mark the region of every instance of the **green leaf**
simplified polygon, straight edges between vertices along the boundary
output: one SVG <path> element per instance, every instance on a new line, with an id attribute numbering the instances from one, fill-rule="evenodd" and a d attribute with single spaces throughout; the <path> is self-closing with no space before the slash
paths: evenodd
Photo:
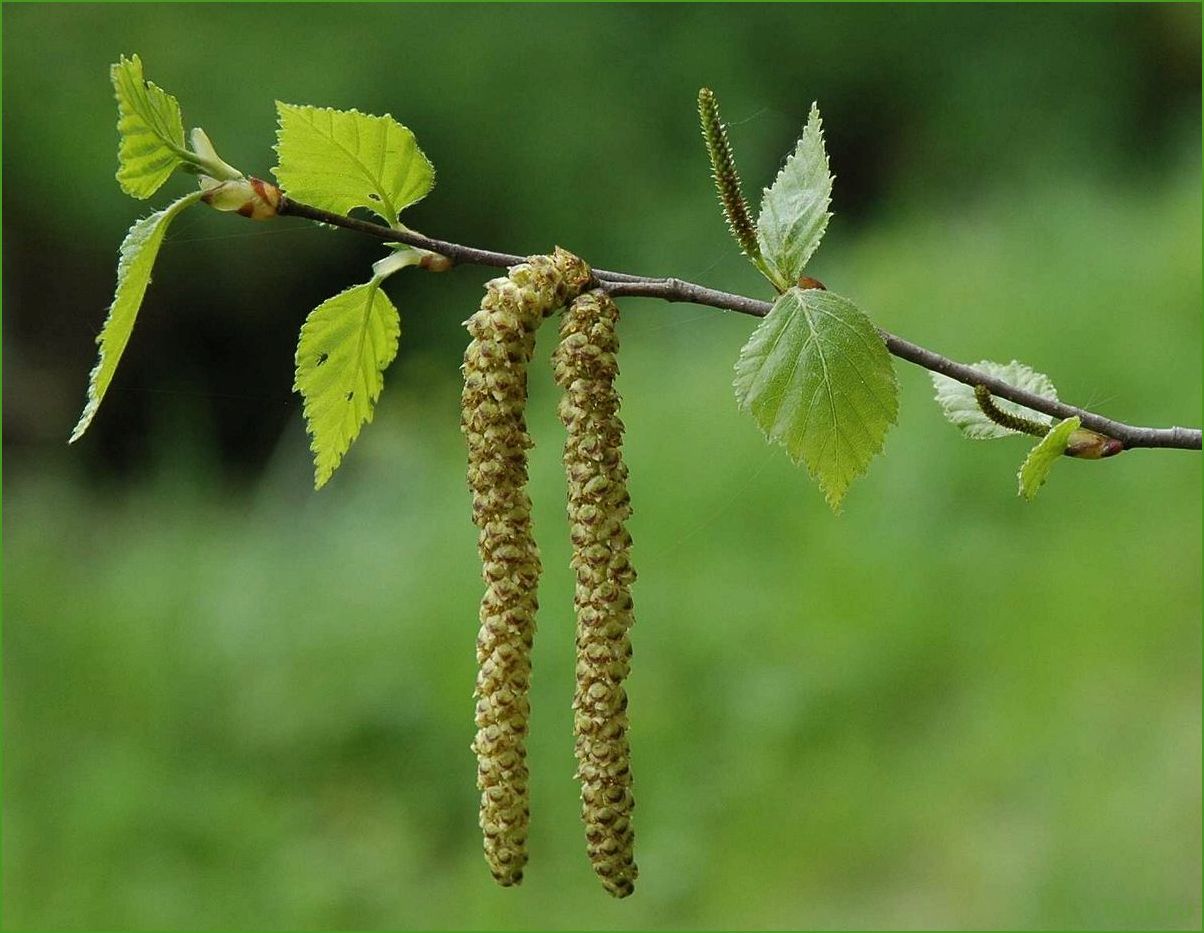
<path id="1" fill-rule="evenodd" d="M 973 387 L 933 372 L 932 381 L 936 393 L 935 398 L 947 419 L 961 430 L 966 437 L 973 439 L 991 439 L 1009 436 L 1019 433 L 990 420 L 982 411 L 976 400 Z M 1015 387 L 1029 391 L 1053 401 L 1058 401 L 1057 391 L 1048 377 L 1015 360 L 1007 364 L 983 360 L 972 366 Z M 995 395 L 994 402 L 1002 411 L 1045 425 L 1050 421 L 1048 416 Z"/>
<path id="2" fill-rule="evenodd" d="M 352 287 L 322 303 L 309 314 L 302 328 L 296 355 L 295 389 L 303 396 L 305 418 L 315 459 L 315 488 L 321 488 L 330 478 L 364 424 L 372 419 L 374 406 L 383 388 L 383 371 L 397 354 L 400 324 L 397 310 L 380 288 L 381 276 Z"/>
<path id="3" fill-rule="evenodd" d="M 1035 497 L 1040 487 L 1044 484 L 1053 465 L 1066 451 L 1072 433 L 1080 428 L 1080 420 L 1077 416 L 1063 420 L 1053 427 L 1032 449 L 1023 463 L 1018 474 L 1019 486 L 1019 495 L 1030 501 Z"/>
<path id="4" fill-rule="evenodd" d="M 397 225 L 399 212 L 424 197 L 434 185 L 434 168 L 418 147 L 413 133 L 390 116 L 372 116 L 353 111 L 291 105 L 277 101 L 279 120 L 277 151 L 280 164 L 272 171 L 289 197 L 324 209 L 344 214 L 355 208 L 365 208 L 381 216 L 390 226 Z"/>
<path id="5" fill-rule="evenodd" d="M 118 182 L 125 193 L 140 199 L 149 198 L 186 159 L 183 127 L 179 104 L 175 98 L 143 77 L 143 66 L 137 54 L 128 59 L 122 56 L 119 62 L 111 66 L 111 78 L 118 103 L 119 117 L 117 127 L 120 134 Z"/>
<path id="6" fill-rule="evenodd" d="M 179 199 L 164 209 L 136 222 L 128 232 L 120 248 L 115 296 L 102 329 L 96 340 L 99 346 L 98 360 L 90 375 L 86 405 L 68 443 L 76 442 L 87 430 L 111 382 L 122 354 L 130 338 L 137 315 L 150 282 L 153 266 L 169 225 L 179 213 L 202 198 L 203 192 L 197 191 Z"/>
<path id="7" fill-rule="evenodd" d="M 735 391 L 741 408 L 752 414 L 769 440 L 782 443 L 795 463 L 803 462 L 825 492 L 829 505 L 836 511 L 851 481 L 865 470 L 873 456 L 881 450 L 886 433 L 898 413 L 898 389 L 889 353 L 871 321 L 850 300 L 824 290 L 792 288 L 782 295 L 742 349 L 736 367 Z"/>
<path id="8" fill-rule="evenodd" d="M 794 153 L 790 155 L 771 187 L 765 190 L 757 223 L 757 236 L 763 258 L 776 285 L 783 290 L 794 285 L 821 241 L 831 215 L 828 211 L 833 183 L 823 139 L 821 121 L 817 105 L 813 102 L 807 123 Z"/>

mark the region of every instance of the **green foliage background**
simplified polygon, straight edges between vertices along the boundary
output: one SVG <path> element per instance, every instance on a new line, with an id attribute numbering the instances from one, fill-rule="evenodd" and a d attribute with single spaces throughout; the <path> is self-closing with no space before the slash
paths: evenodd
<path id="1" fill-rule="evenodd" d="M 1196 6 L 257 6 L 4 6 L 4 925 L 9 928 L 517 928 L 1198 927 L 1200 922 L 1200 455 L 1175 451 L 1061 464 L 1036 504 L 1016 500 L 1014 475 L 1026 441 L 969 444 L 938 413 L 926 372 L 900 364 L 901 423 L 839 517 L 731 398 L 731 365 L 753 322 L 701 308 L 625 303 L 622 366 L 639 580 L 631 700 L 641 883 L 632 900 L 613 904 L 589 875 L 571 776 L 571 600 L 552 376 L 537 368 L 531 399 L 535 517 L 547 568 L 534 688 L 532 866 L 520 891 L 496 890 L 479 855 L 470 739 L 478 572 L 457 425 L 460 323 L 477 304 L 484 270 L 394 277 L 387 288 L 404 316 L 402 344 L 375 418 L 332 483 L 315 495 L 298 401 L 287 393 L 296 331 L 307 309 L 365 276 L 378 245 L 294 222 L 262 227 L 199 211 L 173 227 L 122 370 L 88 439 L 68 450 L 124 230 L 147 210 L 119 193 L 108 63 L 134 50 L 232 164 L 267 173 L 276 98 L 397 115 L 438 167 L 438 186 L 408 220 L 427 233 L 523 252 L 563 245 L 605 267 L 668 273 L 761 295 L 763 283 L 726 238 L 694 120 L 697 87 L 717 89 L 749 189 L 768 183 L 818 98 L 836 176 L 833 224 L 811 271 L 887 327 L 963 360 L 1020 358 L 1052 376 L 1063 397 L 1139 423 L 1201 424 L 1200 10 Z"/>

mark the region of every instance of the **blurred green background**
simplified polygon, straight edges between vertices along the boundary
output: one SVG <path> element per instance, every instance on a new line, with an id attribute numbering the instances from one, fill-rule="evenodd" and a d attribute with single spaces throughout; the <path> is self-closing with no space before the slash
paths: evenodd
<path id="1" fill-rule="evenodd" d="M 272 164 L 274 99 L 392 113 L 413 128 L 440 173 L 437 189 L 406 218 L 429 234 L 521 253 L 564 245 L 605 268 L 675 275 L 754 295 L 766 288 L 726 238 L 694 120 L 697 88 L 717 90 L 750 192 L 769 182 L 816 98 L 823 109 L 836 181 L 834 221 L 811 270 L 890 329 L 962 360 L 1019 358 L 1052 375 L 1064 398 L 1140 424 L 1201 424 L 1200 7 L 1187 5 L 518 6 L 85 4 L 4 6 L 4 744 L 3 923 L 8 929 L 765 928 L 1198 928 L 1201 921 L 1201 455 L 1141 450 L 1104 463 L 1064 462 L 1032 506 L 1014 496 L 1023 440 L 968 444 L 938 415 L 927 373 L 900 362 L 901 422 L 841 516 L 733 404 L 730 366 L 754 322 L 704 308 L 626 302 L 622 362 L 639 583 L 631 695 L 640 885 L 628 902 L 607 899 L 587 866 L 571 770 L 572 612 L 554 387 L 544 366 L 532 372 L 532 490 L 546 569 L 533 698 L 531 864 L 521 890 L 496 890 L 479 853 L 471 737 L 478 570 L 458 430 L 458 360 L 487 269 L 400 275 L 389 284 L 406 331 L 375 419 L 329 486 L 315 495 L 298 401 L 289 392 L 295 332 L 308 309 L 366 274 L 377 244 L 289 219 L 263 226 L 196 210 L 173 226 L 123 367 L 88 437 L 69 449 L 124 229 L 150 209 L 119 194 L 108 63 L 133 51 L 234 165 L 265 176 Z M 187 190 L 179 177 L 154 204 Z"/>

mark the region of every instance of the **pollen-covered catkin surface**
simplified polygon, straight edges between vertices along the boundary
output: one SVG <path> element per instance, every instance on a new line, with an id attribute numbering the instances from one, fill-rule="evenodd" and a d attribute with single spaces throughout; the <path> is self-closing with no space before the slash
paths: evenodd
<path id="1" fill-rule="evenodd" d="M 486 859 L 495 879 L 504 886 L 521 882 L 525 863 L 529 808 L 525 742 L 529 714 L 530 654 L 534 633 L 540 558 L 532 533 L 527 482 L 527 449 L 532 446 L 524 415 L 527 393 L 527 365 L 534 351 L 535 331 L 542 320 L 576 296 L 591 278 L 587 264 L 559 248 L 552 256 L 534 256 L 488 284 L 479 310 L 465 323 L 471 337 L 463 363 L 462 430 L 468 446 L 468 481 L 473 497 L 473 519 L 479 530 L 479 547 L 485 591 L 480 608 L 480 627 L 477 644 L 476 735 L 473 746 L 478 759 L 478 786 L 481 791 L 480 819 Z"/>
<path id="2" fill-rule="evenodd" d="M 629 630 L 634 618 L 630 587 L 636 577 L 630 561 L 631 538 L 625 526 L 631 510 L 621 446 L 624 427 L 618 415 L 621 400 L 613 385 L 617 371 L 617 305 L 602 291 L 593 291 L 580 296 L 565 313 L 559 344 L 553 358 L 556 381 L 564 390 L 558 413 L 567 430 L 564 459 L 568 484 L 568 513 L 571 529 L 577 622 L 574 712 L 575 746 L 588 853 L 594 869 L 608 892 L 619 898 L 632 894 L 638 871 L 633 859 L 632 793 L 626 692 L 623 683 L 629 671 L 631 654 Z"/>
<path id="3" fill-rule="evenodd" d="M 712 172 L 720 202 L 732 233 L 746 255 L 755 259 L 761 256 L 754 223 L 744 196 L 731 145 L 724 125 L 721 120 L 717 101 L 713 92 L 708 87 L 699 91 L 698 104 L 702 132 L 712 167 Z"/>

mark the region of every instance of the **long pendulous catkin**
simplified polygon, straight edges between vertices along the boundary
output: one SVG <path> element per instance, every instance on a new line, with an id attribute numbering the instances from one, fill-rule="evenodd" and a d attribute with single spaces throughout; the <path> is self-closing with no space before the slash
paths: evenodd
<path id="1" fill-rule="evenodd" d="M 525 422 L 526 368 L 534 350 L 535 332 L 542 319 L 576 296 L 591 278 L 587 264 L 559 248 L 552 256 L 535 256 L 488 283 L 480 309 L 465 324 L 472 338 L 463 363 L 462 430 L 468 445 L 468 480 L 473 496 L 473 519 L 479 530 L 479 546 L 485 590 L 480 609 L 480 627 L 477 645 L 476 736 L 472 746 L 478 758 L 478 786 L 481 792 L 480 817 L 486 859 L 496 882 L 506 886 L 521 882 L 525 864 L 529 808 L 525 742 L 529 712 L 530 654 L 534 633 L 540 558 L 531 530 L 530 500 L 526 493 L 527 449 L 533 446 Z"/>
<path id="2" fill-rule="evenodd" d="M 621 456 L 623 425 L 618 415 L 621 400 L 613 385 L 617 372 L 617 307 L 604 291 L 591 291 L 574 300 L 564 315 L 560 342 L 553 358 L 556 382 L 564 389 L 558 413 L 567 430 L 564 459 L 568 484 L 568 510 L 573 547 L 572 565 L 576 576 L 576 685 L 574 701 L 575 747 L 588 854 L 595 871 L 610 894 L 621 898 L 633 893 L 637 870 L 633 857 L 632 796 L 626 692 L 622 684 L 630 668 L 633 607 L 629 589 L 636 576 L 629 559 L 631 539 L 625 524 L 631 513 L 626 467 Z"/>

